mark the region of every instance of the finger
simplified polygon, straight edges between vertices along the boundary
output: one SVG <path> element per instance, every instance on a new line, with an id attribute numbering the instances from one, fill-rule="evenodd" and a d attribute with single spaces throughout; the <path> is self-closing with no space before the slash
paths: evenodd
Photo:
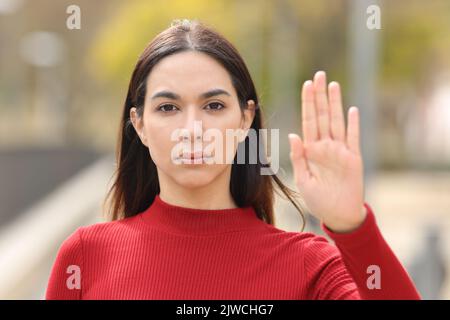
<path id="1" fill-rule="evenodd" d="M 291 161 L 294 173 L 296 183 L 300 183 L 306 179 L 308 175 L 308 167 L 305 155 L 303 142 L 300 137 L 296 134 L 288 134 L 291 149 L 290 154 Z"/>
<path id="2" fill-rule="evenodd" d="M 349 109 L 348 113 L 348 117 L 347 140 L 347 147 L 353 152 L 359 155 L 360 151 L 359 138 L 360 134 L 359 125 L 359 110 L 357 107 L 353 106 Z"/>
<path id="3" fill-rule="evenodd" d="M 329 114 L 329 108 L 326 87 L 326 75 L 324 71 L 317 71 L 314 77 L 314 84 L 315 100 L 317 116 L 318 120 L 319 134 L 320 139 L 330 138 L 330 130 L 329 123 L 330 125 Z"/>
<path id="4" fill-rule="evenodd" d="M 333 139 L 340 141 L 345 142 L 345 124 L 344 120 L 342 102 L 342 98 L 341 91 L 339 83 L 333 81 L 329 84 L 328 89 L 329 102 L 330 108 L 331 134 Z"/>
<path id="5" fill-rule="evenodd" d="M 314 102 L 314 90 L 313 83 L 310 79 L 304 83 L 302 90 L 302 122 L 303 136 L 306 143 L 318 140 L 318 129 L 316 112 Z"/>

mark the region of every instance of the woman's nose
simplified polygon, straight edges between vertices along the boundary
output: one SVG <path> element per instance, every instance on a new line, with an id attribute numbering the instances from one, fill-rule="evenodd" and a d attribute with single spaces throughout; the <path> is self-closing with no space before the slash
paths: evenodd
<path id="1" fill-rule="evenodd" d="M 201 140 L 203 135 L 203 121 L 197 116 L 196 116 L 195 112 L 189 112 L 191 113 L 187 116 L 186 121 L 184 127 L 182 131 L 182 139 L 185 140 L 189 140 L 193 141 L 197 140 Z"/>

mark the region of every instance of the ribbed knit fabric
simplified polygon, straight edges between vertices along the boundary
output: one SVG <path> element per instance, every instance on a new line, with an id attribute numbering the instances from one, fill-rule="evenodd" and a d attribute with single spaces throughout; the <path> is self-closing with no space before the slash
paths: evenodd
<path id="1" fill-rule="evenodd" d="M 409 276 L 380 233 L 371 207 L 366 203 L 367 217 L 363 224 L 355 231 L 343 234 L 332 233 L 323 223 L 322 228 L 333 240 L 335 244 L 328 242 L 326 238 L 309 232 L 289 232 L 279 229 L 260 220 L 252 207 L 214 210 L 184 208 L 166 203 L 157 195 L 149 208 L 135 216 L 116 221 L 99 223 L 78 228 L 61 244 L 51 272 L 46 293 L 46 299 L 240 299 L 421 299 Z M 380 288 L 370 288 L 368 279 L 373 273 L 369 266 L 379 266 Z M 77 269 L 81 287 L 74 286 Z"/>

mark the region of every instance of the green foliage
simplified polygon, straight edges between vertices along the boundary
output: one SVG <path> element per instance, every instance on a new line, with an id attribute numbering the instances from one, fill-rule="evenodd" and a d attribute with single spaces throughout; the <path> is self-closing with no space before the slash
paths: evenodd
<path id="1" fill-rule="evenodd" d="M 171 20 L 180 18 L 198 19 L 216 28 L 227 37 L 234 39 L 238 25 L 233 22 L 231 12 L 226 10 L 227 5 L 230 5 L 229 1 L 219 0 L 215 1 L 201 0 L 175 0 L 171 1 L 155 0 L 150 1 L 144 0 L 135 1 L 125 2 L 118 8 L 116 13 L 107 21 L 96 36 L 89 55 L 89 70 L 95 70 L 95 76 L 101 80 L 109 79 L 113 82 L 127 81 L 133 69 L 138 57 L 148 42 L 160 32 L 170 26 Z"/>
<path id="2" fill-rule="evenodd" d="M 384 85 L 395 86 L 407 83 L 411 85 L 419 85 L 421 78 L 427 77 L 429 72 L 433 71 L 433 64 L 448 64 L 448 54 L 450 50 L 450 2 L 432 1 L 428 3 L 421 1 L 409 1 L 407 7 L 403 4 L 393 2 L 387 3 L 383 8 L 382 22 L 383 26 L 381 42 L 381 59 L 380 63 L 381 69 L 380 79 Z M 438 57 L 447 56 L 445 60 Z"/>

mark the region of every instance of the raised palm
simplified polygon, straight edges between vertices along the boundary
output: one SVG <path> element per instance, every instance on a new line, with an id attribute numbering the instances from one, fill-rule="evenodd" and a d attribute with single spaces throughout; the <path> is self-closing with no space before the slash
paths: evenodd
<path id="1" fill-rule="evenodd" d="M 325 225 L 335 232 L 348 232 L 357 228 L 365 220 L 364 199 L 363 164 L 359 144 L 359 113 L 357 107 L 351 107 L 348 112 L 348 128 L 345 127 L 340 86 L 337 82 L 331 82 L 327 87 L 326 72 L 320 71 L 315 74 L 313 81 L 309 80 L 304 83 L 302 90 L 302 118 L 303 140 L 296 134 L 289 134 L 291 149 L 290 157 L 294 172 L 295 183 L 305 203 L 312 214 L 323 221 Z"/>

